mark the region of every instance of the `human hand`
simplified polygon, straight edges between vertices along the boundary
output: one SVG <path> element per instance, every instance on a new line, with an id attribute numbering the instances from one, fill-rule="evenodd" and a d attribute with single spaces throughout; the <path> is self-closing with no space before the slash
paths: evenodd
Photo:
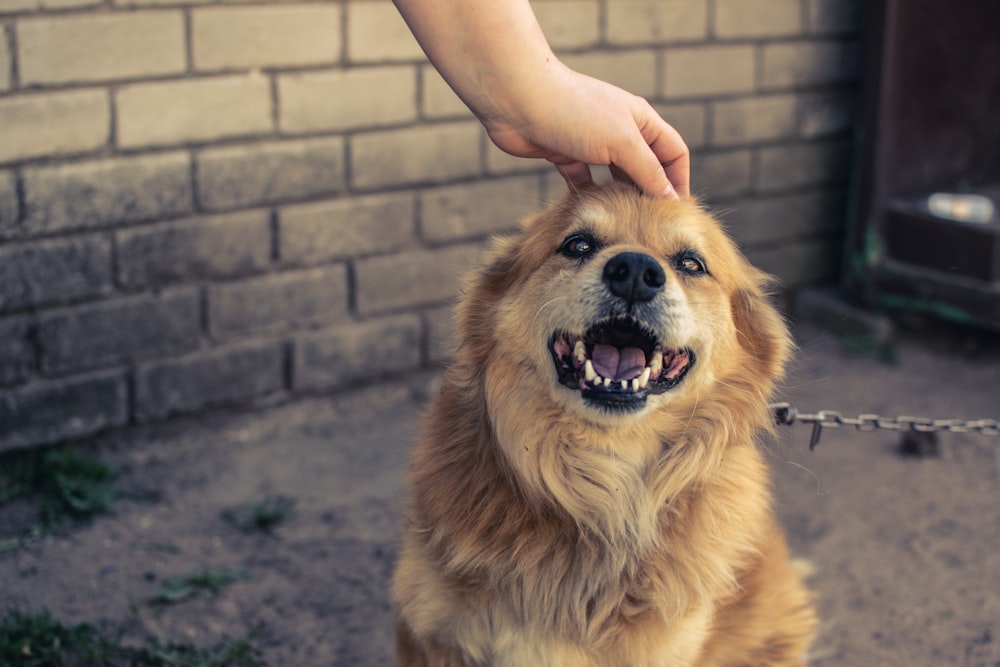
<path id="1" fill-rule="evenodd" d="M 673 197 L 690 194 L 690 153 L 680 134 L 657 114 L 647 101 L 610 84 L 579 73 L 556 62 L 541 87 L 537 84 L 529 99 L 521 98 L 519 106 L 504 105 L 505 110 L 495 107 L 492 115 L 479 115 L 492 141 L 505 152 L 520 157 L 543 158 L 554 163 L 571 188 L 593 182 L 589 165 L 609 165 L 615 180 L 631 181 L 648 195 Z"/>

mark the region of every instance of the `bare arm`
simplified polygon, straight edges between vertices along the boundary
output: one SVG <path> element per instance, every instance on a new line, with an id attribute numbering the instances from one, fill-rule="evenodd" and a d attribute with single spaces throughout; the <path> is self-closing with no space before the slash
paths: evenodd
<path id="1" fill-rule="evenodd" d="M 494 144 L 515 156 L 543 158 L 553 162 L 570 185 L 592 182 L 588 164 L 609 164 L 618 178 L 624 174 L 646 192 L 655 195 L 689 194 L 689 151 L 677 131 L 663 120 L 645 100 L 612 85 L 570 70 L 556 58 L 547 42 L 527 0 L 393 0 L 432 63 L 483 124 Z"/>

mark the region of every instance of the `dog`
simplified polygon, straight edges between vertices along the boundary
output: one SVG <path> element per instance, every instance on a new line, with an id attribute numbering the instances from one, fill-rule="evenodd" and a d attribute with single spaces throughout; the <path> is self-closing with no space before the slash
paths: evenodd
<path id="1" fill-rule="evenodd" d="M 769 478 L 757 439 L 774 424 L 767 404 L 793 347 L 786 325 L 766 294 L 771 278 L 749 264 L 718 223 L 696 200 L 643 197 L 633 186 L 612 184 L 582 188 L 525 222 L 520 233 L 496 242 L 483 267 L 468 280 L 457 308 L 457 349 L 412 450 L 409 496 L 400 554 L 393 580 L 398 664 L 407 667 L 639 667 L 804 665 L 816 621 L 813 602 L 773 515 Z"/>

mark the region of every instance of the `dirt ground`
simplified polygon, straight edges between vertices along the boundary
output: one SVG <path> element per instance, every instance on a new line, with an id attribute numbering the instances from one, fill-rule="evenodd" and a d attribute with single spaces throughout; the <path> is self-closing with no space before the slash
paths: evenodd
<path id="1" fill-rule="evenodd" d="M 422 402 L 434 386 L 434 377 L 421 377 L 396 384 L 244 414 L 220 415 L 101 439 L 94 445 L 102 458 L 123 467 L 118 484 L 140 498 L 119 500 L 110 515 L 0 554 L 0 610 L 49 611 L 63 623 L 103 623 L 137 642 L 147 635 L 204 645 L 262 624 L 258 640 L 269 666 L 360 666 L 391 665 L 393 619 L 386 591 L 393 564 L 406 455 Z M 1000 666 L 1000 439 L 970 434 L 942 434 L 939 457 L 904 457 L 898 452 L 899 435 L 886 431 L 827 430 L 817 452 L 808 452 L 809 427 L 794 424 L 769 445 L 780 511 L 796 554 L 812 561 L 823 622 L 812 664 L 825 666 Z M 958 418 L 1000 418 L 1000 342 L 955 332 L 899 341 L 897 366 L 849 354 L 833 337 L 817 330 L 798 328 L 801 352 L 782 398 L 802 410 L 833 409 L 852 416 L 861 413 Z M 151 604 L 152 593 L 167 578 L 209 568 L 246 572 L 250 576 L 218 592 L 170 605 Z M 268 495 L 294 499 L 296 512 L 270 535 L 240 530 L 222 515 Z M 0 533 L 12 534 L 24 520 L 11 506 L 0 508 Z"/>

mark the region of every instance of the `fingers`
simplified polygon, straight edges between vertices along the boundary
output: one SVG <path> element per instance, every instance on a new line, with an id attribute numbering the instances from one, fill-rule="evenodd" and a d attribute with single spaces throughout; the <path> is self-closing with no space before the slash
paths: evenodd
<path id="1" fill-rule="evenodd" d="M 589 165 L 580 161 L 573 161 L 561 162 L 566 158 L 551 158 L 550 156 L 549 161 L 553 162 L 571 190 L 587 185 L 592 184 L 593 180 Z"/>
<path id="2" fill-rule="evenodd" d="M 644 192 L 651 195 L 673 197 L 690 195 L 690 155 L 689 150 L 679 133 L 661 118 L 648 103 L 640 98 L 640 103 L 634 114 L 640 137 L 629 151 L 621 156 L 623 161 L 616 162 Z"/>

